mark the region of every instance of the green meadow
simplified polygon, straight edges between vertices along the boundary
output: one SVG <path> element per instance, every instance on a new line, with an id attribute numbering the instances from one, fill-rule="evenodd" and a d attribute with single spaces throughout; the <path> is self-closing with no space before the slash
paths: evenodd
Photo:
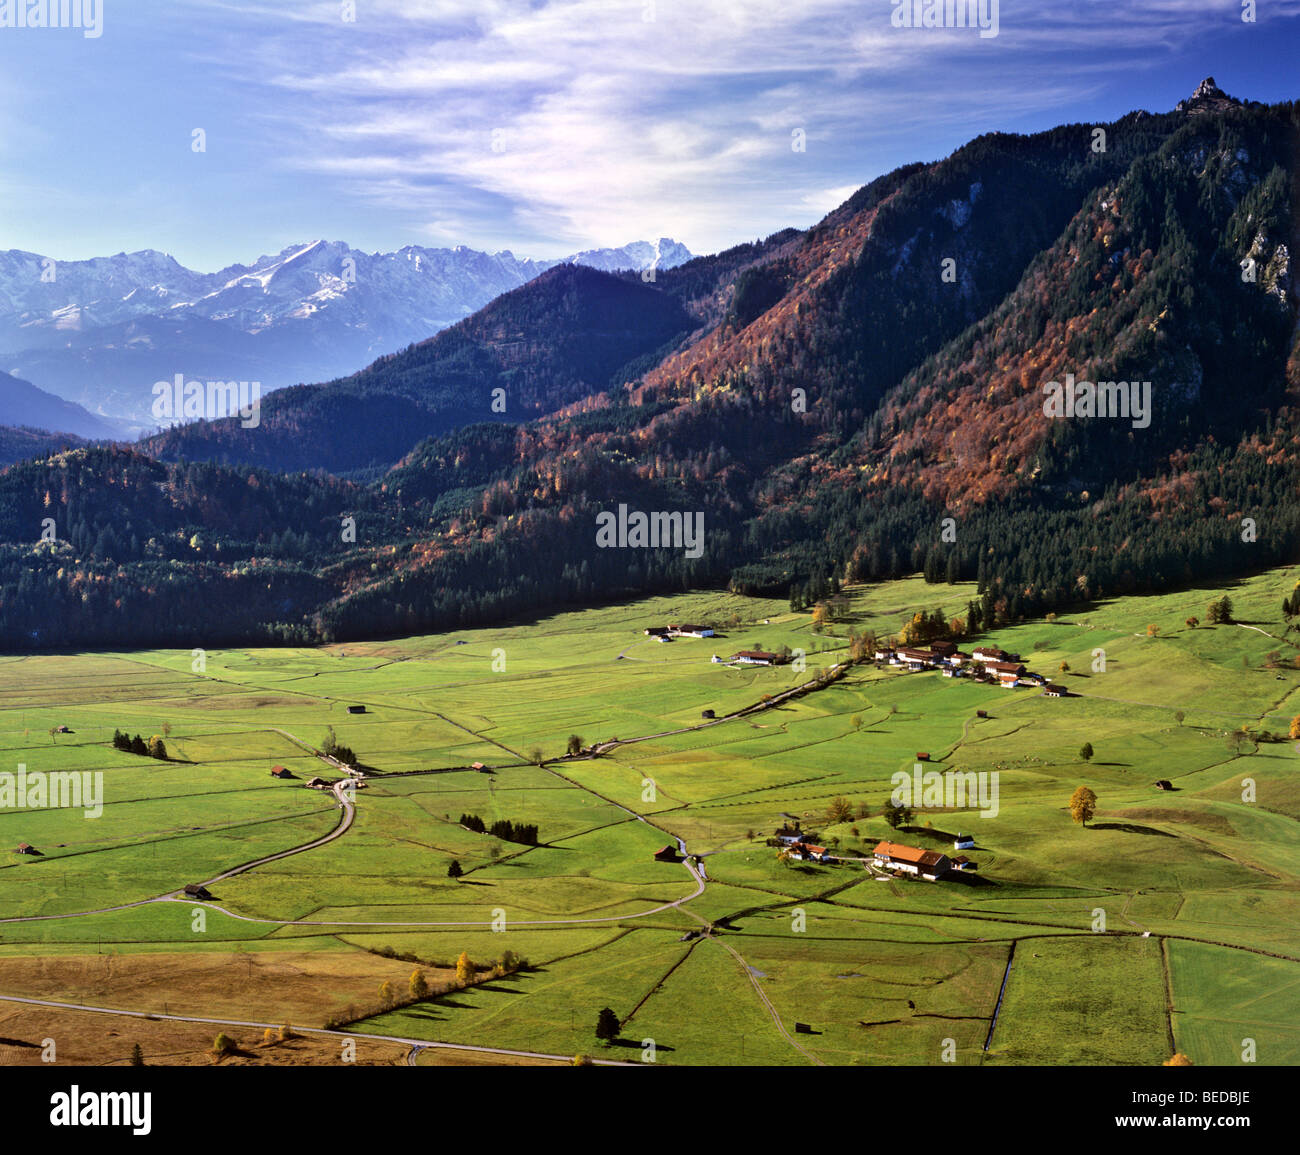
<path id="1" fill-rule="evenodd" d="M 848 607 L 827 627 L 777 601 L 710 592 L 643 600 L 489 629 L 315 648 L 0 656 L 0 774 L 86 773 L 103 787 L 103 811 L 0 806 L 0 959 L 159 955 L 158 994 L 185 983 L 185 960 L 215 953 L 300 951 L 375 967 L 376 988 L 393 954 L 431 969 L 453 967 L 463 951 L 480 967 L 480 982 L 394 1010 L 359 1008 L 353 1030 L 497 1048 L 687 1065 L 1161 1064 L 1177 1049 L 1200 1065 L 1300 1063 L 1300 752 L 1289 731 L 1300 710 L 1299 636 L 1279 609 L 1300 578 L 1294 567 L 1217 587 L 1111 601 L 981 636 L 1071 690 L 1066 699 L 862 663 L 830 686 L 728 719 L 847 660 L 850 632 L 892 636 L 920 609 L 960 617 L 976 589 L 907 580 L 848 589 Z M 996 807 L 919 808 L 907 829 L 892 832 L 881 813 L 898 773 L 910 774 L 924 753 L 926 770 L 980 775 L 996 785 Z M 952 854 L 956 832 L 974 834 L 976 872 L 934 883 L 879 877 L 864 861 L 882 838 Z M 316 755 L 330 730 L 367 772 L 351 825 L 339 838 L 214 882 L 224 872 L 326 838 L 345 820 L 337 799 L 305 782 L 342 775 Z M 794 819 L 841 857 L 836 864 L 781 862 L 767 840 Z M 463 827 L 462 815 L 537 826 L 540 845 L 526 846 Z M 788 646 L 798 660 L 787 666 L 734 668 L 711 657 Z M 705 621 L 719 636 L 660 643 L 643 630 L 672 621 Z M 114 750 L 116 729 L 165 740 L 166 762 Z M 1086 827 L 1073 822 L 1066 803 L 1079 785 L 1095 791 L 1098 811 Z M 1233 624 L 1188 626 L 1225 591 L 1235 603 Z M 598 1012 L 608 1005 L 622 1021 L 621 1040 L 607 1048 L 593 1037 Z M 564 757 L 571 736 L 584 746 L 618 741 L 599 757 Z M 654 856 L 680 842 L 704 874 Z M 213 901 L 176 900 L 185 884 L 207 882 Z M 24 996 L 17 965 L 0 977 L 0 994 Z M 487 968 L 510 951 L 527 964 L 494 978 Z M 852 817 L 828 823 L 831 800 L 848 799 Z"/>

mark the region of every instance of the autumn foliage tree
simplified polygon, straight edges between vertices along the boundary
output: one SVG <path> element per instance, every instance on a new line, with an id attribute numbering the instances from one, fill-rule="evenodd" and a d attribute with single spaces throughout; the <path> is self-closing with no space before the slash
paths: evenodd
<path id="1" fill-rule="evenodd" d="M 1069 802 L 1069 808 L 1074 821 L 1086 827 L 1088 821 L 1093 818 L 1096 810 L 1097 800 L 1095 793 L 1089 788 L 1085 786 L 1080 786 L 1074 792 Z"/>
<path id="2" fill-rule="evenodd" d="M 1212 624 L 1221 624 L 1230 623 L 1233 618 L 1233 606 L 1230 598 L 1226 595 L 1210 603 L 1207 609 L 1207 620 Z"/>
<path id="3" fill-rule="evenodd" d="M 475 967 L 473 963 L 470 959 L 467 952 L 462 952 L 457 961 L 456 967 L 457 979 L 460 983 L 465 984 L 472 982 L 475 976 Z"/>
<path id="4" fill-rule="evenodd" d="M 851 821 L 853 817 L 853 808 L 849 800 L 841 796 L 837 796 L 830 802 L 827 813 L 827 824 L 833 825 Z"/>

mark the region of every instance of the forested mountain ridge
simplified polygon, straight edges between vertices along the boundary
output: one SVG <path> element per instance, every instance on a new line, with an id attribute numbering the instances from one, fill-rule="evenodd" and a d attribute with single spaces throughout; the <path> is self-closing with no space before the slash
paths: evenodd
<path id="1" fill-rule="evenodd" d="M 478 421 L 525 421 L 599 395 L 658 363 L 666 352 L 718 321 L 734 271 L 775 251 L 797 233 L 791 232 L 656 273 L 653 283 L 637 273 L 609 273 L 570 263 L 552 268 L 524 286 L 501 295 L 479 312 L 426 340 L 380 359 L 353 375 L 323 384 L 277 391 L 263 400 L 260 427 L 250 432 L 235 418 L 176 426 L 142 442 L 143 451 L 165 460 L 208 460 L 226 464 L 251 464 L 286 470 L 319 468 L 338 473 L 394 464 L 423 439 Z"/>
<path id="2" fill-rule="evenodd" d="M 1023 137 L 983 136 L 938 165 L 912 166 L 873 182 L 820 224 L 642 279 L 557 269 L 446 334 L 308 397 L 427 405 L 467 394 L 449 426 L 410 450 L 396 467 L 367 485 L 258 469 L 152 463 L 130 451 L 79 451 L 0 472 L 0 638 L 8 645 L 202 642 L 206 635 L 308 641 L 440 628 L 636 592 L 729 582 L 739 592 L 781 592 L 802 606 L 843 582 L 923 571 L 932 582 L 978 579 L 982 595 L 965 622 L 971 630 L 1108 594 L 1230 574 L 1295 558 L 1300 544 L 1300 354 L 1290 256 L 1297 243 L 1298 106 L 1248 106 L 1209 94 L 1176 112 Z M 1151 383 L 1149 422 L 1050 415 L 1045 386 L 1067 377 Z M 599 547 L 596 515 L 619 506 L 702 516 L 701 550 Z M 135 506 L 108 498 L 138 474 L 168 500 L 142 499 L 129 535 L 121 524 Z M 58 523 L 60 543 L 35 546 L 43 513 Z M 506 389 L 506 413 L 483 412 L 495 387 Z M 154 609 L 158 599 L 183 599 L 188 615 Z"/>

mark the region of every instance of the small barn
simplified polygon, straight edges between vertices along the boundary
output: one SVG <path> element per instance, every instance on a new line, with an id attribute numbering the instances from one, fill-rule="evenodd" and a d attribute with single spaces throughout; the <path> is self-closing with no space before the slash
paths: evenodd
<path id="1" fill-rule="evenodd" d="M 1170 791 L 1174 789 L 1173 785 L 1169 780 L 1161 779 L 1155 783 L 1156 788 L 1165 791 Z"/>
<path id="2" fill-rule="evenodd" d="M 367 713 L 367 707 L 364 705 L 349 705 L 347 708 L 347 713 L 351 715 L 361 715 Z"/>
<path id="3" fill-rule="evenodd" d="M 956 836 L 954 843 L 954 848 L 958 850 L 970 849 L 975 847 L 975 840 L 973 835 L 959 832 Z"/>
<path id="4" fill-rule="evenodd" d="M 271 776 L 280 779 L 291 779 L 295 777 L 285 766 L 275 766 L 270 773 Z"/>
<path id="5" fill-rule="evenodd" d="M 212 899 L 212 896 L 205 886 L 198 884 L 187 884 L 184 889 L 184 893 L 188 897 L 206 901 Z"/>
<path id="6" fill-rule="evenodd" d="M 678 851 L 674 846 L 668 845 L 655 852 L 653 856 L 654 860 L 664 862 L 677 862 L 679 859 Z"/>
<path id="7" fill-rule="evenodd" d="M 15 852 L 21 855 L 40 856 L 40 852 L 29 843 L 23 842 L 18 845 Z"/>

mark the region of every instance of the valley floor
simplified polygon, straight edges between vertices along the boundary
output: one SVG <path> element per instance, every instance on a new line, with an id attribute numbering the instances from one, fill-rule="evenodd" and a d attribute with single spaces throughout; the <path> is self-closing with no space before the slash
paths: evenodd
<path id="1" fill-rule="evenodd" d="M 822 631 L 781 603 L 707 592 L 577 612 L 510 627 L 324 648 L 0 657 L 0 773 L 103 775 L 104 812 L 0 806 L 0 1064 L 38 1063 L 48 1038 L 64 1063 L 125 1064 L 138 1042 L 149 1064 L 337 1063 L 422 1064 L 594 1060 L 675 1064 L 1159 1064 L 1180 1050 L 1198 1064 L 1300 1064 L 1300 777 L 1291 721 L 1300 711 L 1297 635 L 1280 612 L 1300 573 L 1287 568 L 1222 587 L 1119 600 L 983 636 L 1072 691 L 1066 699 L 865 664 L 809 694 L 780 697 L 847 660 L 849 631 L 896 634 L 918 609 L 961 617 L 975 589 L 909 580 L 849 590 L 849 608 Z M 895 776 L 925 752 L 928 770 L 997 775 L 998 811 L 924 809 L 896 833 L 881 815 Z M 885 877 L 865 861 L 882 838 L 951 854 L 957 831 L 974 834 L 977 873 L 932 883 Z M 843 862 L 783 862 L 767 840 L 795 818 Z M 311 778 L 343 779 L 339 764 L 320 756 L 328 727 L 367 771 L 363 789 L 304 789 Z M 771 668 L 712 663 L 712 655 L 789 647 L 801 661 Z M 537 847 L 466 829 L 462 816 L 537 826 Z M 707 621 L 720 636 L 659 643 L 643 630 L 673 621 Z M 113 749 L 117 730 L 165 740 L 167 762 Z M 1097 793 L 1098 814 L 1085 828 L 1072 822 L 1066 803 L 1080 784 Z M 1188 627 L 1225 591 L 1235 604 L 1234 624 Z M 603 1006 L 620 1018 L 620 1040 L 606 1047 L 593 1034 Z M 853 818 L 827 825 L 831 800 L 847 799 Z M 236 1046 L 220 1061 L 209 1052 L 218 1031 Z M 571 735 L 600 756 L 564 758 Z M 436 993 L 407 995 L 415 969 Z M 186 884 L 205 884 L 211 900 L 184 897 Z M 665 845 L 690 857 L 658 861 Z"/>

